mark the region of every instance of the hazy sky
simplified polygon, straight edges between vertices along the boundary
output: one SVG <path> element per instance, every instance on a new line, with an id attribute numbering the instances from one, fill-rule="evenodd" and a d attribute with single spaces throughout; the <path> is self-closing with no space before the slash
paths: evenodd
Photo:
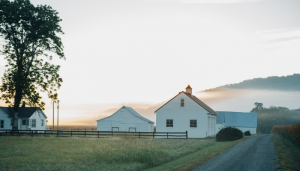
<path id="1" fill-rule="evenodd" d="M 30 0 L 34 4 L 48 4 L 58 11 L 62 20 L 61 25 L 65 34 L 61 36 L 67 61 L 59 60 L 52 61 L 61 65 L 60 74 L 64 81 L 59 92 L 59 97 L 62 105 L 74 105 L 99 104 L 108 108 L 107 104 L 124 104 L 137 103 L 156 104 L 171 98 L 190 84 L 194 92 L 257 77 L 290 75 L 300 71 L 300 0 L 294 0 L 85 0 Z M 3 75 L 3 67 L 6 63 L 1 56 L 0 61 L 0 74 Z M 51 114 L 49 100 L 46 100 L 48 113 Z M 73 113 L 65 111 L 66 116 Z"/>

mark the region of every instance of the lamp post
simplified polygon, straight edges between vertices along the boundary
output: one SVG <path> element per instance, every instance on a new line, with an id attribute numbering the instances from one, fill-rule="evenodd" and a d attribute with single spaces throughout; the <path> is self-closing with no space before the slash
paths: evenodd
<path id="1" fill-rule="evenodd" d="M 53 102 L 53 131 L 54 129 L 54 100 Z"/>
<path id="2" fill-rule="evenodd" d="M 58 102 L 57 109 L 57 131 L 59 128 L 59 100 L 56 102 Z"/>

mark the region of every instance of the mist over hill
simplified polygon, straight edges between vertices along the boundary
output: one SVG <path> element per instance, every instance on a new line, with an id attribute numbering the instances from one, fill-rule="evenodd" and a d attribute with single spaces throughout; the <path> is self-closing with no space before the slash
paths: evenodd
<path id="1" fill-rule="evenodd" d="M 273 76 L 265 78 L 257 78 L 246 80 L 243 81 L 239 83 L 231 84 L 220 86 L 215 88 L 202 91 L 203 92 L 208 92 L 219 91 L 225 89 L 258 89 L 288 91 L 300 91 L 300 74 L 292 74 L 294 75 L 282 76 L 283 77 Z"/>

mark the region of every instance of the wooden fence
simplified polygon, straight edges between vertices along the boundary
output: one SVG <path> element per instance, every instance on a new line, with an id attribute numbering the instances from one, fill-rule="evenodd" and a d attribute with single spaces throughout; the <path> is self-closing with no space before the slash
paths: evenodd
<path id="1" fill-rule="evenodd" d="M 38 135 L 50 136 L 63 137 L 74 137 L 72 136 L 81 137 L 88 137 L 101 138 L 113 136 L 135 137 L 142 138 L 184 138 L 188 139 L 188 132 L 138 132 L 108 131 L 79 131 L 73 130 L 69 131 L 55 130 L 57 131 L 49 130 L 14 130 L 16 131 L 8 130 L 1 130 L 4 131 L 1 135 L 5 136 L 14 135 L 22 136 L 23 135 L 29 135 L 33 136 Z"/>

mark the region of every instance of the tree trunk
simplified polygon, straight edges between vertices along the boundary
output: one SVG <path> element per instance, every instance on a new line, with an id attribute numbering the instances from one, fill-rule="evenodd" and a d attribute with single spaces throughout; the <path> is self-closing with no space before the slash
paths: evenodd
<path id="1" fill-rule="evenodd" d="M 21 93 L 17 91 L 16 92 L 15 99 L 14 108 L 13 123 L 12 128 L 13 132 L 14 130 L 18 130 L 18 126 L 19 112 L 19 107 L 21 99 L 20 97 L 21 97 L 20 95 Z"/>
<path id="2" fill-rule="evenodd" d="M 12 129 L 13 131 L 18 130 L 18 126 L 19 112 L 19 108 L 22 97 L 22 86 L 23 88 L 22 83 L 25 81 L 22 78 L 22 74 L 21 72 L 23 68 L 19 63 L 17 74 L 16 87 L 15 85 L 16 89 L 16 93 L 14 99 L 14 109 L 13 122 Z"/>

